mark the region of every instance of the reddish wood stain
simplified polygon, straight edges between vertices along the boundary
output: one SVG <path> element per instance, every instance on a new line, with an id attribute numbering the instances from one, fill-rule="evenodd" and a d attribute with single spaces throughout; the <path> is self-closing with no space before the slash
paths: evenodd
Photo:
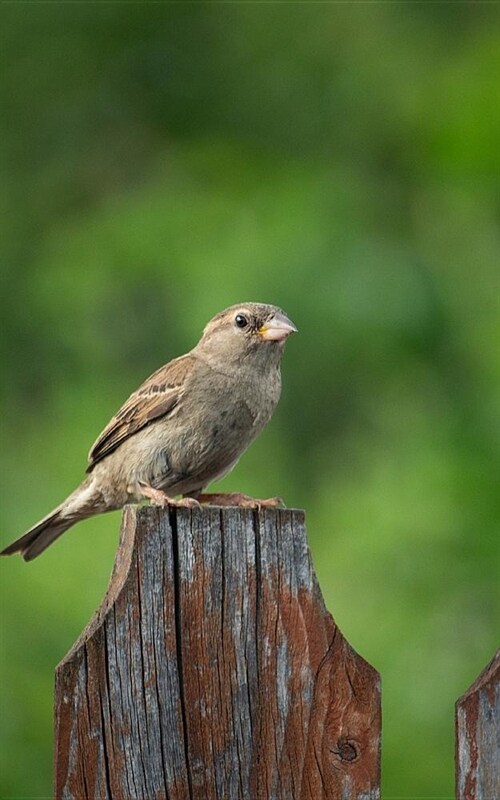
<path id="1" fill-rule="evenodd" d="M 57 799 L 110 798 L 120 800 L 379 800 L 380 690 L 378 673 L 348 645 L 323 603 L 307 545 L 303 513 L 289 510 L 206 509 L 129 508 L 125 511 L 119 550 L 106 598 L 76 644 L 57 669 L 55 711 L 55 795 Z"/>
<path id="2" fill-rule="evenodd" d="M 463 696 L 456 702 L 456 800 L 498 800 L 500 796 L 500 649 Z"/>

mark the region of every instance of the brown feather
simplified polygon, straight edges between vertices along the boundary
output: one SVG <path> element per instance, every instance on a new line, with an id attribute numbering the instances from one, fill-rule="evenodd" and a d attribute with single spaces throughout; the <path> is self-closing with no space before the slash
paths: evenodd
<path id="1" fill-rule="evenodd" d="M 190 353 L 170 362 L 155 372 L 131 395 L 102 432 L 94 444 L 89 454 L 89 465 L 86 472 L 91 472 L 95 465 L 112 452 L 125 440 L 158 418 L 166 416 L 174 410 L 179 401 L 187 375 L 192 370 L 195 359 Z"/>

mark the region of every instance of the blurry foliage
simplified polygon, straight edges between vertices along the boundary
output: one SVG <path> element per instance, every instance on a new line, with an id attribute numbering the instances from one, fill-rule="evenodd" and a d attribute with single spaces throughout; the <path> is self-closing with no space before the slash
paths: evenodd
<path id="1" fill-rule="evenodd" d="M 282 304 L 301 331 L 286 348 L 283 400 L 272 424 L 222 486 L 261 495 L 283 494 L 290 504 L 306 507 L 312 551 L 326 600 L 347 637 L 382 673 L 384 696 L 384 797 L 453 796 L 453 704 L 494 652 L 498 598 L 498 308 L 499 290 L 498 179 L 500 30 L 498 7 L 478 4 L 177 4 L 3 5 L 1 12 L 2 179 L 0 190 L 3 404 L 3 544 L 38 519 L 80 480 L 91 441 L 132 389 L 160 364 L 194 345 L 205 322 L 227 304 L 249 299 Z M 75 639 L 103 595 L 116 547 L 119 518 L 117 514 L 84 523 L 29 567 L 16 558 L 2 563 L 0 798 L 50 795 L 53 668 Z"/>

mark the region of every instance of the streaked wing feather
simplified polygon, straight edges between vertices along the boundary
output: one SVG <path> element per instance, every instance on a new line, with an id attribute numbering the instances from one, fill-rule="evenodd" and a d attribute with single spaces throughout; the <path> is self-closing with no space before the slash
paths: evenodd
<path id="1" fill-rule="evenodd" d="M 147 379 L 128 399 L 102 432 L 94 444 L 89 454 L 89 465 L 86 472 L 91 471 L 96 464 L 112 452 L 125 440 L 136 433 L 154 420 L 167 415 L 172 412 L 177 405 L 181 396 L 186 378 L 193 365 L 193 356 L 187 355 L 172 361 L 162 367 Z"/>

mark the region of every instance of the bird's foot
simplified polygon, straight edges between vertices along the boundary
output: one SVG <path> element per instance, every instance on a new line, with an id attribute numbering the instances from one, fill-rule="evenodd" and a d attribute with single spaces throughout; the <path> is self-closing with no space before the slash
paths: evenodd
<path id="1" fill-rule="evenodd" d="M 199 507 L 200 504 L 198 500 L 192 497 L 184 497 L 180 499 L 174 499 L 161 490 L 160 489 L 156 489 L 143 482 L 139 482 L 140 491 L 143 496 L 148 499 L 154 504 L 159 506 L 184 507 L 188 508 Z"/>
<path id="2" fill-rule="evenodd" d="M 183 497 L 177 500 L 173 500 L 169 497 L 168 504 L 175 507 L 184 508 L 200 508 L 200 503 L 197 499 L 190 497 Z"/>
<path id="3" fill-rule="evenodd" d="M 200 503 L 205 503 L 213 505 L 228 506 L 236 506 L 250 508 L 259 508 L 283 506 L 285 502 L 279 497 L 275 497 L 264 499 L 256 499 L 242 493 L 216 493 L 210 494 L 196 494 L 196 500 Z"/>

